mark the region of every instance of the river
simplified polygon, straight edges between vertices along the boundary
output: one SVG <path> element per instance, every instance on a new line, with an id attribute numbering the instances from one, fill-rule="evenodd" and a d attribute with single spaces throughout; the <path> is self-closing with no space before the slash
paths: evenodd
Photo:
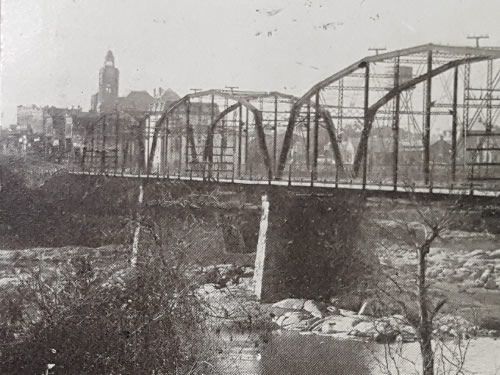
<path id="1" fill-rule="evenodd" d="M 350 375 L 377 375 L 388 374 L 381 369 L 378 361 L 384 358 L 384 345 L 348 340 L 340 340 L 325 336 L 311 335 L 302 335 L 297 332 L 283 331 L 278 331 L 266 338 L 267 344 L 260 341 L 259 345 L 255 345 L 255 340 L 246 335 L 233 335 L 230 348 L 217 367 L 220 374 L 243 375 Z M 464 369 L 473 374 L 488 375 L 500 375 L 500 340 L 488 338 L 479 338 L 469 341 Z M 419 348 L 416 343 L 403 345 L 403 356 L 416 363 L 406 362 L 400 366 L 400 374 L 419 374 L 418 367 Z"/>

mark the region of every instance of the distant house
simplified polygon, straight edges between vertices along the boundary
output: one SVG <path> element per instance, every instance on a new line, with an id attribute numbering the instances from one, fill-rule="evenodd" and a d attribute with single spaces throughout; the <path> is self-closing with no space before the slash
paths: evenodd
<path id="1" fill-rule="evenodd" d="M 442 135 L 439 140 L 430 145 L 430 159 L 433 163 L 438 164 L 449 164 L 451 161 L 451 144 L 447 141 L 443 139 Z"/>
<path id="2" fill-rule="evenodd" d="M 17 108 L 17 130 L 36 134 L 40 134 L 44 132 L 44 108 L 33 105 L 28 106 L 19 105 Z"/>
<path id="3" fill-rule="evenodd" d="M 152 113 L 157 113 L 162 112 L 168 108 L 171 104 L 179 100 L 180 96 L 176 92 L 169 88 L 165 90 L 159 88 L 153 90 L 153 94 L 154 98 L 152 103 L 149 109 Z"/>
<path id="4" fill-rule="evenodd" d="M 145 90 L 139 91 L 131 91 L 127 96 L 118 98 L 117 101 L 116 109 L 120 111 L 132 113 L 144 113 L 149 112 L 151 106 L 155 99 Z"/>

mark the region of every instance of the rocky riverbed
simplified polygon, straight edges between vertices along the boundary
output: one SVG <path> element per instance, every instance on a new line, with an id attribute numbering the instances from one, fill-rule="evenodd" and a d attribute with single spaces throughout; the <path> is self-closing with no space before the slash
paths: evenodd
<path id="1" fill-rule="evenodd" d="M 416 340 L 416 334 L 415 330 L 406 317 L 400 314 L 395 314 L 384 316 L 371 315 L 368 302 L 361 311 L 353 311 L 338 307 L 339 302 L 334 300 L 333 305 L 317 301 L 295 298 L 290 298 L 271 304 L 259 304 L 252 293 L 251 268 L 246 268 L 240 272 L 242 276 L 232 280 L 228 275 L 235 274 L 234 268 L 229 265 L 221 265 L 215 267 L 224 285 L 217 283 L 208 283 L 202 286 L 198 291 L 216 317 L 213 324 L 223 324 L 230 325 L 235 322 L 251 320 L 272 323 L 266 327 L 276 330 L 298 331 L 302 334 L 311 334 L 329 336 L 334 338 L 371 341 L 382 343 L 398 341 L 403 342 L 412 342 Z M 500 330 L 482 327 L 479 322 L 469 320 L 459 314 L 444 313 L 437 316 L 434 322 L 435 334 L 443 338 L 500 337 Z M 496 289 L 489 291 L 500 298 L 500 290 Z"/>

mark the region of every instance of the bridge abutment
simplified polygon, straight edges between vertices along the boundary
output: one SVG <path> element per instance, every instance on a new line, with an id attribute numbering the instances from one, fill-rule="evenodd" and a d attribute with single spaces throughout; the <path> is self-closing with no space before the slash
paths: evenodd
<path id="1" fill-rule="evenodd" d="M 341 193 L 325 195 L 309 194 L 293 194 L 288 191 L 268 191 L 262 198 L 261 216 L 256 255 L 254 281 L 254 291 L 258 299 L 264 302 L 273 302 L 287 297 L 327 299 L 343 285 L 349 267 L 353 270 L 358 266 L 352 263 L 358 255 L 359 234 L 364 204 L 364 199 L 360 196 L 347 195 Z"/>

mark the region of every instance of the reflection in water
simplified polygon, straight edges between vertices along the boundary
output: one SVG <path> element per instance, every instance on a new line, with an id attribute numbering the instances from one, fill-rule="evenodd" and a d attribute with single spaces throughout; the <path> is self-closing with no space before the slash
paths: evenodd
<path id="1" fill-rule="evenodd" d="M 341 340 L 330 337 L 314 335 L 301 335 L 297 332 L 285 331 L 274 333 L 264 340 L 259 340 L 258 335 L 231 334 L 231 341 L 226 339 L 227 349 L 218 366 L 218 373 L 236 375 L 371 375 L 377 375 L 384 374 L 376 363 L 375 356 L 382 358 L 384 349 L 383 345 L 347 340 Z M 500 341 L 486 338 L 471 340 L 468 350 L 465 368 L 473 373 L 487 375 L 500 374 L 500 361 L 497 357 L 500 352 Z M 419 352 L 417 343 L 405 345 L 404 356 L 418 363 Z M 414 365 L 402 369 L 402 373 L 416 373 Z"/>
<path id="2" fill-rule="evenodd" d="M 365 352 L 366 344 L 360 342 L 335 340 L 330 337 L 326 337 L 314 335 L 301 335 L 296 332 L 285 331 L 272 334 L 269 338 L 258 344 L 251 337 L 244 335 L 233 335 L 233 340 L 228 353 L 222 360 L 219 366 L 219 371 L 224 374 L 259 375 L 316 375 L 347 374 L 366 375 L 371 374 L 365 359 L 370 354 Z"/>
<path id="3" fill-rule="evenodd" d="M 353 374 L 361 375 L 370 374 L 365 358 L 369 355 L 365 350 L 366 344 L 355 341 L 342 341 L 323 336 L 311 335 L 303 336 L 293 332 L 285 332 L 280 335 L 274 335 L 268 345 L 264 346 L 262 354 L 262 361 L 263 375 L 280 374 L 300 375 Z"/>

